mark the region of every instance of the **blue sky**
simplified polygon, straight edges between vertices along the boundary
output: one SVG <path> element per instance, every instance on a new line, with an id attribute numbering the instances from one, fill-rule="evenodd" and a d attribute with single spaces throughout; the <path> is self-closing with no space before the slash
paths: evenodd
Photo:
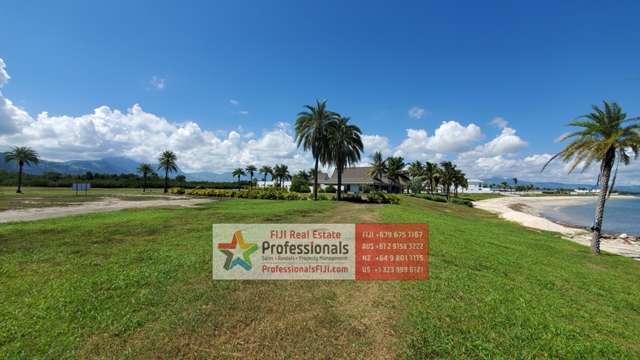
<path id="1" fill-rule="evenodd" d="M 409 137 L 407 129 L 424 130 L 428 139 L 444 121 L 455 121 L 466 131 L 471 123 L 477 126 L 468 147 L 406 146 L 401 154 L 408 158 L 458 159 L 462 153 L 491 142 L 508 127 L 524 142 L 515 152 L 490 154 L 485 157 L 512 160 L 556 152 L 561 146 L 553 141 L 568 129 L 563 125 L 605 99 L 617 100 L 632 115 L 640 114 L 640 29 L 637 25 L 640 2 L 598 2 L 576 1 L 548 2 L 479 2 L 297 1 L 161 2 L 157 1 L 59 2 L 4 1 L 0 8 L 0 55 L 10 79 L 1 87 L 2 95 L 27 114 L 34 123 L 40 113 L 47 111 L 50 123 L 65 121 L 63 116 L 79 118 L 104 105 L 126 113 L 136 103 L 146 112 L 174 124 L 195 123 L 201 132 L 210 132 L 224 142 L 233 130 L 243 139 L 259 141 L 270 131 L 291 132 L 278 122 L 292 123 L 303 104 L 327 98 L 332 109 L 351 116 L 367 135 L 386 138 L 390 155 Z M 62 161 L 70 156 L 91 157 L 119 150 L 112 142 L 100 149 L 64 151 L 64 144 L 33 140 L 23 130 L 21 136 L 5 134 L 0 146 L 14 143 L 41 144 L 43 155 Z M 469 154 L 459 161 L 479 176 L 502 175 L 525 171 L 517 167 L 490 168 L 469 160 L 483 155 Z M 184 166 L 195 171 L 223 171 L 244 160 L 260 162 L 260 156 L 249 153 L 230 163 L 204 165 L 191 160 Z M 153 149 L 126 149 L 127 154 L 144 160 Z M 306 157 L 296 153 L 299 158 L 292 166 L 303 166 Z M 628 170 L 626 182 L 634 182 L 635 172 Z M 409 116 L 409 109 L 424 109 Z M 493 121 L 498 116 L 507 122 Z M 185 153 L 184 159 L 196 157 Z"/>

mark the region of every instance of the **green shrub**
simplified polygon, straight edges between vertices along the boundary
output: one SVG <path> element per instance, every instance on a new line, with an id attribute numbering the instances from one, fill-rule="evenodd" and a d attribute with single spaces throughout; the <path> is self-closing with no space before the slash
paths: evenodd
<path id="1" fill-rule="evenodd" d="M 473 207 L 473 202 L 469 200 L 465 199 L 455 198 L 455 197 L 451 199 L 451 201 L 453 204 L 464 205 L 469 207 Z"/>
<path id="2" fill-rule="evenodd" d="M 177 187 L 179 188 L 171 188 L 170 191 L 171 194 L 178 194 L 180 195 L 185 194 L 185 189 L 181 187 Z"/>
<path id="3" fill-rule="evenodd" d="M 284 189 L 270 188 L 261 188 L 263 189 L 245 190 L 236 190 L 214 189 L 192 189 L 186 190 L 186 195 L 214 197 L 233 198 L 254 199 L 277 200 L 305 200 L 309 197 L 308 194 L 303 194 L 292 192 L 288 192 Z"/>

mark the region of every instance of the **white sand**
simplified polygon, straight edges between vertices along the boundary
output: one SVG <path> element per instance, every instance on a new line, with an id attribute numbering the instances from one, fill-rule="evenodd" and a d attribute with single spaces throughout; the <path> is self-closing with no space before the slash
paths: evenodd
<path id="1" fill-rule="evenodd" d="M 588 230 L 558 224 L 540 216 L 543 207 L 563 206 L 574 204 L 583 204 L 595 201 L 593 197 L 579 196 L 511 197 L 511 196 L 473 202 L 475 207 L 494 213 L 507 220 L 515 222 L 530 228 L 561 233 L 565 239 L 590 247 L 591 234 Z M 603 238 L 601 242 L 601 249 L 608 252 L 640 260 L 640 242 L 617 238 L 608 239 Z"/>
<path id="2" fill-rule="evenodd" d="M 133 201 L 109 197 L 99 201 L 82 203 L 67 206 L 47 207 L 0 211 L 0 223 L 36 220 L 61 217 L 91 213 L 107 212 L 133 208 L 164 207 L 193 207 L 199 204 L 215 200 L 203 198 L 169 197 L 165 199 Z"/>

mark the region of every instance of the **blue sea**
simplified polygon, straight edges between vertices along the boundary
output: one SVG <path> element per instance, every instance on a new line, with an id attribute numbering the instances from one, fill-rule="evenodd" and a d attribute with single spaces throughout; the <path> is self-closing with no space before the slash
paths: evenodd
<path id="1" fill-rule="evenodd" d="M 640 196 L 635 198 L 615 199 L 609 199 L 606 204 L 605 209 L 603 229 L 604 233 L 614 234 L 625 233 L 632 235 L 640 235 Z M 586 204 L 563 206 L 556 206 L 543 209 L 542 214 L 543 216 L 560 223 L 581 227 L 590 227 L 593 223 L 594 219 L 596 199 Z"/>

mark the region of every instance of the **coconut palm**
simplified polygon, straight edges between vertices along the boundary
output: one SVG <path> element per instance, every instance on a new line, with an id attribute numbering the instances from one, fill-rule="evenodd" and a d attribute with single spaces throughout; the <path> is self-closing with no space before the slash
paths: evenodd
<path id="1" fill-rule="evenodd" d="M 461 170 L 457 169 L 454 168 L 454 175 L 452 181 L 452 183 L 454 187 L 454 196 L 458 197 L 458 193 L 459 189 L 467 189 L 468 187 L 468 180 L 467 180 L 465 175 Z"/>
<path id="2" fill-rule="evenodd" d="M 451 186 L 453 185 L 456 174 L 456 170 L 455 165 L 448 161 L 444 161 L 440 163 L 441 169 L 441 173 L 440 171 L 441 176 L 440 181 L 443 186 L 447 199 L 449 199 L 450 195 Z"/>
<path id="3" fill-rule="evenodd" d="M 439 168 L 437 163 L 426 162 L 423 167 L 423 173 L 425 177 L 426 177 L 429 184 L 429 190 L 432 195 L 436 189 L 437 191 L 437 181 Z"/>
<path id="4" fill-rule="evenodd" d="M 298 147 L 302 146 L 304 150 L 310 150 L 314 159 L 314 179 L 313 194 L 314 200 L 317 200 L 318 184 L 318 172 L 319 162 L 324 165 L 328 163 L 328 146 L 327 125 L 336 119 L 337 115 L 326 108 L 326 101 L 316 101 L 316 106 L 305 105 L 306 111 L 300 112 L 296 121 L 295 129 L 296 133 L 296 140 Z"/>
<path id="5" fill-rule="evenodd" d="M 158 170 L 164 169 L 165 173 L 164 184 L 164 193 L 168 193 L 169 179 L 169 173 L 173 172 L 177 172 L 178 169 L 176 164 L 177 158 L 176 154 L 174 152 L 167 150 L 162 153 L 158 159 L 159 163 Z"/>
<path id="6" fill-rule="evenodd" d="M 392 184 L 392 188 L 398 188 L 401 193 L 402 191 L 401 180 L 406 180 L 407 176 L 404 168 L 405 168 L 404 157 L 390 157 L 386 159 L 387 167 L 387 171 L 386 176 L 391 180 Z"/>
<path id="7" fill-rule="evenodd" d="M 335 166 L 337 173 L 337 199 L 340 200 L 342 191 L 342 174 L 345 168 L 356 163 L 360 160 L 363 149 L 363 145 L 361 137 L 361 131 L 359 127 L 349 123 L 350 117 L 338 116 L 336 119 L 328 124 L 328 133 L 329 153 L 327 154 L 329 163 Z"/>
<path id="8" fill-rule="evenodd" d="M 254 174 L 257 170 L 257 168 L 253 165 L 248 165 L 245 169 L 248 174 L 249 174 L 250 178 L 250 190 L 253 184 L 253 180 Z"/>
<path id="9" fill-rule="evenodd" d="M 409 175 L 413 178 L 424 176 L 424 166 L 421 161 L 417 160 L 409 164 L 407 171 Z"/>
<path id="10" fill-rule="evenodd" d="M 566 162 L 571 162 L 569 173 L 581 166 L 583 171 L 590 167 L 594 162 L 598 162 L 600 166 L 598 181 L 600 188 L 592 231 L 591 248 L 593 253 L 597 255 L 600 253 L 600 241 L 605 205 L 607 199 L 614 187 L 619 163 L 626 165 L 630 163 L 632 154 L 637 160 L 640 149 L 640 117 L 628 118 L 617 103 L 604 101 L 602 109 L 594 105 L 593 112 L 582 116 L 569 124 L 580 129 L 562 137 L 560 141 L 572 140 L 565 148 L 555 155 L 544 165 L 543 170 L 555 159 L 560 158 Z M 616 173 L 609 185 L 612 170 L 616 164 Z"/>
<path id="11" fill-rule="evenodd" d="M 241 187 L 241 177 L 246 175 L 245 171 L 241 168 L 235 168 L 237 169 L 233 170 L 232 175 L 233 177 L 237 177 L 238 181 L 238 189 L 242 188 Z"/>
<path id="12" fill-rule="evenodd" d="M 143 175 L 143 192 L 146 192 L 146 188 L 148 188 L 148 175 L 153 174 L 153 170 L 151 165 L 146 163 L 143 163 L 138 166 L 137 171 Z"/>
<path id="13" fill-rule="evenodd" d="M 383 159 L 382 153 L 378 151 L 373 154 L 371 165 L 371 169 L 369 172 L 369 176 L 378 181 L 381 182 L 383 177 L 386 175 L 388 169 L 386 160 Z"/>
<path id="14" fill-rule="evenodd" d="M 266 188 L 267 175 L 271 175 L 273 182 L 273 169 L 269 166 L 265 165 L 261 167 L 259 171 L 263 176 L 264 185 Z"/>
<path id="15" fill-rule="evenodd" d="M 38 153 L 29 147 L 13 147 L 9 152 L 5 153 L 5 161 L 7 162 L 16 161 L 18 168 L 18 183 L 16 193 L 22 193 L 21 187 L 22 187 L 23 168 L 25 165 L 29 166 L 38 164 L 40 160 Z"/>
<path id="16" fill-rule="evenodd" d="M 278 164 L 274 166 L 274 175 L 278 181 L 278 185 L 279 187 L 283 187 L 285 181 L 291 179 L 290 172 L 289 174 L 288 166 L 284 164 Z"/>

